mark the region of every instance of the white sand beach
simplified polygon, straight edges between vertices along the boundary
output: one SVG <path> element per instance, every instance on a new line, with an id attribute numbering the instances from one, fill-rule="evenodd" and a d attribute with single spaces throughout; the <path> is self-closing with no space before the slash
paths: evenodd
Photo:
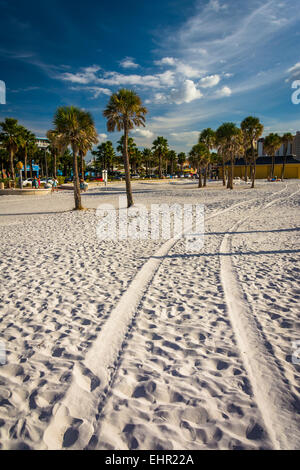
<path id="1" fill-rule="evenodd" d="M 184 240 L 133 240 L 98 240 L 96 230 L 98 220 L 96 209 L 102 203 L 117 206 L 119 195 L 125 195 L 123 183 L 112 184 L 107 188 L 92 189 L 81 196 L 87 211 L 73 212 L 73 192 L 63 191 L 43 197 L 0 196 L 1 270 L 0 301 L 0 339 L 6 348 L 6 363 L 0 366 L 0 449 L 187 449 L 300 449 L 300 357 L 297 365 L 294 343 L 298 341 L 300 350 L 299 283 L 299 223 L 300 183 L 295 180 L 274 183 L 258 182 L 255 190 L 244 184 L 237 185 L 233 191 L 223 189 L 221 182 L 209 183 L 208 188 L 199 189 L 194 181 L 160 182 L 135 182 L 133 186 L 135 202 L 150 208 L 151 204 L 204 204 L 205 212 L 204 248 L 197 253 L 187 252 Z"/>

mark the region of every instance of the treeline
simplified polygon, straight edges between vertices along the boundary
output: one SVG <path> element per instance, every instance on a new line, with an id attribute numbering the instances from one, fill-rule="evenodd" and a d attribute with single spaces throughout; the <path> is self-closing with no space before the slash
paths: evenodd
<path id="1" fill-rule="evenodd" d="M 147 110 L 143 105 L 139 96 L 132 90 L 122 89 L 111 95 L 103 114 L 107 120 L 107 131 L 123 131 L 123 137 L 118 141 L 117 152 L 122 153 L 122 163 L 124 167 L 128 207 L 133 206 L 133 199 L 130 175 L 144 166 L 147 175 L 156 169 L 160 178 L 166 171 L 172 174 L 179 169 L 183 170 L 183 166 L 186 161 L 199 173 L 199 186 L 206 185 L 208 171 L 214 165 L 222 166 L 223 184 L 233 190 L 234 166 L 237 158 L 243 156 L 246 168 L 245 178 L 247 181 L 247 170 L 249 165 L 253 188 L 255 183 L 257 151 L 256 143 L 263 133 L 264 127 L 257 117 L 249 116 L 242 121 L 239 127 L 231 122 L 225 122 L 216 130 L 209 128 L 203 130 L 199 136 L 198 143 L 194 145 L 187 156 L 182 152 L 178 154 L 169 148 L 168 141 L 162 136 L 158 136 L 153 142 L 151 148 L 145 148 L 142 152 L 138 149 L 132 137 L 128 137 L 130 132 L 134 127 L 145 126 Z M 32 161 L 39 164 L 47 176 L 49 167 L 51 167 L 52 176 L 56 176 L 58 165 L 66 170 L 73 169 L 75 209 L 82 209 L 79 179 L 79 174 L 84 178 L 85 168 L 85 156 L 99 141 L 93 118 L 89 112 L 71 106 L 58 108 L 53 119 L 53 128 L 46 133 L 50 144 L 47 150 L 37 148 L 35 135 L 12 118 L 6 118 L 4 122 L 0 122 L 0 155 L 2 168 L 9 168 L 11 178 L 15 179 L 15 165 L 18 160 L 24 161 L 25 177 L 27 179 L 27 161 L 32 175 Z M 110 141 L 106 141 L 92 151 L 95 161 L 95 169 L 112 169 L 115 164 L 121 163 Z M 270 177 L 274 175 L 275 153 L 284 143 L 287 154 L 288 143 L 294 139 L 290 132 L 281 137 L 277 134 L 271 133 L 265 138 L 264 145 L 265 151 L 272 156 L 272 168 Z M 284 177 L 284 165 L 281 176 Z"/>

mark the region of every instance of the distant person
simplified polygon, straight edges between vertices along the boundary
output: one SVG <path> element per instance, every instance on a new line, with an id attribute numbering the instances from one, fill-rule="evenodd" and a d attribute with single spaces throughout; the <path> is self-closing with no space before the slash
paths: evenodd
<path id="1" fill-rule="evenodd" d="M 39 176 L 37 180 L 38 182 L 38 187 L 40 187 L 41 183 L 40 178 Z"/>
<path id="2" fill-rule="evenodd" d="M 32 188 L 37 189 L 39 188 L 39 184 L 37 179 L 35 176 L 32 182 Z"/>
<path id="3" fill-rule="evenodd" d="M 53 180 L 52 187 L 52 191 L 58 191 L 58 187 L 56 186 L 58 186 L 58 182 L 56 178 Z"/>
<path id="4" fill-rule="evenodd" d="M 85 192 L 87 191 L 88 185 L 82 178 L 80 181 L 80 190 L 84 191 Z"/>

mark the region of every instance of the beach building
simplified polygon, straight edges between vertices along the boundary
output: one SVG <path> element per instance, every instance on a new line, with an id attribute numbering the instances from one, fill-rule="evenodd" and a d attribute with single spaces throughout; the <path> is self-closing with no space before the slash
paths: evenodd
<path id="1" fill-rule="evenodd" d="M 272 156 L 259 156 L 256 161 L 256 179 L 267 179 L 271 172 L 272 160 Z M 284 177 L 287 179 L 300 179 L 300 160 L 297 160 L 294 155 L 288 155 L 286 158 L 285 173 Z M 245 163 L 243 158 L 238 158 L 235 163 L 234 176 L 241 178 L 245 176 Z M 274 175 L 280 179 L 281 175 L 284 158 L 283 156 L 275 156 L 275 160 Z M 248 177 L 250 177 L 250 165 L 248 165 Z"/>

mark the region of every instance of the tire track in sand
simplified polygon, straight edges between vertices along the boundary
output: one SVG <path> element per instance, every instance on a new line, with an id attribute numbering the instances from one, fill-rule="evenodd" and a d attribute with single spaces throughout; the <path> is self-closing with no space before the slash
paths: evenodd
<path id="1" fill-rule="evenodd" d="M 125 293 L 114 308 L 88 353 L 83 363 L 76 363 L 73 370 L 73 380 L 63 400 L 54 407 L 52 419 L 44 434 L 44 441 L 49 449 L 59 449 L 63 448 L 82 449 L 86 447 L 92 437 L 94 430 L 93 422 L 97 417 L 97 411 L 99 407 L 99 402 L 104 401 L 115 371 L 115 365 L 122 349 L 123 343 L 141 299 L 156 273 L 163 259 L 177 242 L 179 238 L 172 238 L 163 244 L 146 262 L 136 275 Z M 205 218 L 208 220 L 230 211 L 237 207 L 252 203 L 260 197 L 256 197 L 232 205 L 226 209 L 218 210 Z M 286 190 L 286 186 L 276 193 L 280 193 Z"/>
<path id="2" fill-rule="evenodd" d="M 270 353 L 267 343 L 250 306 L 245 299 L 234 270 L 231 258 L 232 254 L 230 239 L 232 233 L 250 217 L 248 216 L 234 225 L 224 237 L 220 249 L 221 278 L 230 319 L 247 373 L 253 389 L 254 395 L 274 447 L 277 450 L 297 449 L 300 445 L 300 437 L 299 433 L 300 421 L 293 403 L 293 399 L 287 389 L 286 380 L 275 359 Z M 276 203 L 281 198 L 277 198 L 264 206 L 265 209 Z M 283 199 L 288 199 L 299 193 L 299 189 Z"/>

